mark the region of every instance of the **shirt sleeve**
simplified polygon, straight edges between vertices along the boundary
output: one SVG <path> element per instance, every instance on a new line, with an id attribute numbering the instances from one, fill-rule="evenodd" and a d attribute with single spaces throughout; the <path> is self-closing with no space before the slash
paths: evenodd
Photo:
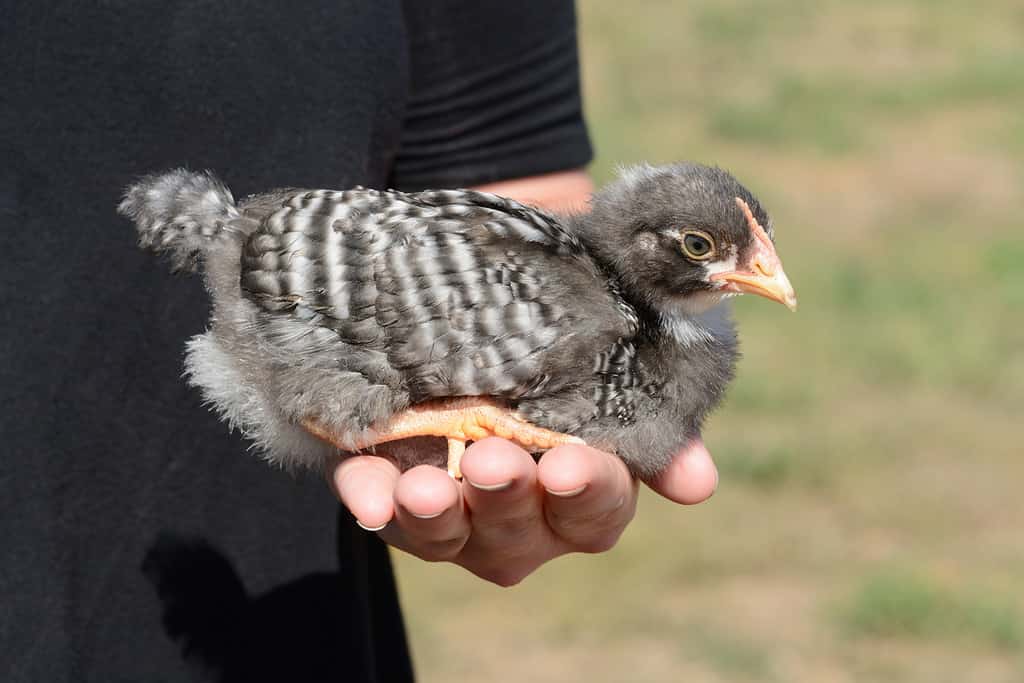
<path id="1" fill-rule="evenodd" d="M 411 90 L 391 179 L 392 186 L 409 191 L 433 187 L 460 187 L 581 167 L 591 160 L 592 152 L 582 113 L 575 10 L 571 0 L 530 0 L 510 3 L 506 0 L 406 0 L 404 10 L 409 40 Z"/>

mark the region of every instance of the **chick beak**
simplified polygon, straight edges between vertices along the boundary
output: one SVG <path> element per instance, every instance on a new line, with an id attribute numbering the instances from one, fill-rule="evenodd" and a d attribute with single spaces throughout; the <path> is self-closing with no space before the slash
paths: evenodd
<path id="1" fill-rule="evenodd" d="M 711 276 L 710 280 L 724 283 L 722 289 L 727 292 L 756 294 L 785 305 L 793 312 L 797 307 L 797 299 L 793 288 L 783 269 L 781 262 L 770 238 L 753 216 L 747 204 L 738 197 L 736 201 L 744 213 L 754 235 L 754 249 L 746 269 L 718 273 Z"/>

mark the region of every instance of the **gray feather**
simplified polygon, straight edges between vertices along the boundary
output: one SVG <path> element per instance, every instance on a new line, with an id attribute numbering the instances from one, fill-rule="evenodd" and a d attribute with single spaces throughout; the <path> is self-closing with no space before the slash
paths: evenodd
<path id="1" fill-rule="evenodd" d="M 186 366 L 189 379 L 228 422 L 248 436 L 268 459 L 286 466 L 323 464 L 336 451 L 299 427 L 310 416 L 354 445 L 377 424 L 411 405 L 433 398 L 480 395 L 498 398 L 536 425 L 581 436 L 590 444 L 618 453 L 636 475 L 650 478 L 662 471 L 685 441 L 698 435 L 706 415 L 720 402 L 738 356 L 735 334 L 724 305 L 698 313 L 678 303 L 692 292 L 707 295 L 676 253 L 659 249 L 654 225 L 691 225 L 720 234 L 742 257 L 750 235 L 733 199 L 742 195 L 765 225 L 768 216 L 748 191 L 723 171 L 690 165 L 630 171 L 595 198 L 590 216 L 559 218 L 504 198 L 466 190 L 439 190 L 412 194 L 358 188 L 347 190 L 278 190 L 249 198 L 236 207 L 229 191 L 210 174 L 179 171 L 147 178 L 130 188 L 119 210 L 137 222 L 142 246 L 169 253 L 178 266 L 201 262 L 214 307 L 210 330 L 189 342 Z"/>
<path id="2" fill-rule="evenodd" d="M 168 254 L 174 270 L 193 270 L 200 254 L 223 233 L 229 223 L 239 215 L 231 192 L 211 172 L 192 172 L 182 168 L 164 173 L 145 177 L 128 188 L 118 208 L 119 212 L 136 223 L 140 246 Z"/>

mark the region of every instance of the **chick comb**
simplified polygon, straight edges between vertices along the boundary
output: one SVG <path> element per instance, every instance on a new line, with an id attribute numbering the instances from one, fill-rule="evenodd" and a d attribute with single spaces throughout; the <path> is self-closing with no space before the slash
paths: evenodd
<path id="1" fill-rule="evenodd" d="M 752 232 L 758 240 L 759 240 L 766 246 L 774 250 L 774 246 L 770 237 L 754 216 L 748 204 L 741 197 L 736 197 L 735 201 L 743 213 Z"/>

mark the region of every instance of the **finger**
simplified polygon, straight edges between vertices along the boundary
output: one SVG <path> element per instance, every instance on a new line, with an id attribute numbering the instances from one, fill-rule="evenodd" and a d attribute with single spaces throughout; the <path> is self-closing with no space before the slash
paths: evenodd
<path id="1" fill-rule="evenodd" d="M 484 439 L 468 449 L 462 460 L 462 469 L 465 479 L 463 490 L 471 513 L 472 535 L 459 559 L 459 563 L 482 578 L 502 586 L 510 586 L 516 584 L 545 562 L 572 549 L 551 532 L 543 515 L 543 495 L 536 478 L 537 466 L 530 455 L 513 443 L 499 438 Z"/>
<path id="2" fill-rule="evenodd" d="M 473 538 L 473 549 L 491 551 L 507 556 L 522 554 L 549 540 L 544 522 L 542 505 L 536 482 L 536 465 L 531 455 L 511 441 L 492 437 L 473 444 L 462 457 L 461 466 L 465 484 L 464 495 L 472 516 Z"/>
<path id="3" fill-rule="evenodd" d="M 538 477 L 545 490 L 545 510 L 547 522 L 553 531 L 577 550 L 588 552 L 600 552 L 611 548 L 635 513 L 637 494 L 637 485 L 620 459 L 610 454 L 586 446 L 566 445 L 551 450 L 542 457 L 538 470 Z"/>
<path id="4" fill-rule="evenodd" d="M 465 512 L 459 487 L 445 471 L 429 465 L 422 465 L 413 468 L 400 477 L 394 490 L 395 520 L 380 534 L 386 541 L 423 559 L 433 561 L 451 560 L 460 552 L 470 533 L 469 519 Z"/>
<path id="5" fill-rule="evenodd" d="M 350 456 L 339 461 L 330 474 L 329 482 L 336 495 L 352 514 L 363 528 L 372 531 L 380 530 L 392 519 L 394 510 L 393 500 L 395 487 L 399 477 L 399 472 L 396 466 L 388 459 L 378 456 Z"/>
<path id="6" fill-rule="evenodd" d="M 649 483 L 650 487 L 661 495 L 675 502 L 688 505 L 702 502 L 711 496 L 717 488 L 719 479 L 717 469 L 702 439 L 698 438 L 690 442 L 673 460 L 669 467 Z"/>

